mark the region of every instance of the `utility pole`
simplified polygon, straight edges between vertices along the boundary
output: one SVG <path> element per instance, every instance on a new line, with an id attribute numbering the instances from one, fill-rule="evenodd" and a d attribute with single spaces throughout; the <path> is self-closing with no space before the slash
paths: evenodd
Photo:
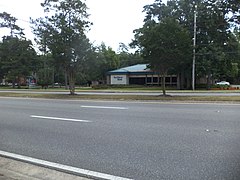
<path id="1" fill-rule="evenodd" d="M 192 70 L 192 90 L 195 90 L 195 71 L 196 55 L 196 37 L 197 21 L 197 5 L 195 5 L 194 14 L 194 30 L 193 45 L 193 55 Z"/>

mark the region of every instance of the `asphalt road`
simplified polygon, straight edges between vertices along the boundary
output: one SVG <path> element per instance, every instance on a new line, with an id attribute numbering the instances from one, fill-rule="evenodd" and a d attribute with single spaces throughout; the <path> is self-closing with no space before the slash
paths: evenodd
<path id="1" fill-rule="evenodd" d="M 199 180 L 206 179 L 231 180 L 240 179 L 240 105 L 234 104 L 217 104 L 155 103 L 133 102 L 117 102 L 50 100 L 28 99 L 0 98 L 0 150 L 58 163 L 89 170 L 132 179 L 147 180 L 165 179 L 170 180 Z"/>

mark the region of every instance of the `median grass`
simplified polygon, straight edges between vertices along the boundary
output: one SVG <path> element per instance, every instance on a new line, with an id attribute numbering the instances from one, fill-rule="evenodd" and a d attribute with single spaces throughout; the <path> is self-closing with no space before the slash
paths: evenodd
<path id="1" fill-rule="evenodd" d="M 187 101 L 187 102 L 191 101 L 214 102 L 240 102 L 240 96 L 166 96 L 168 97 L 158 96 L 138 95 L 93 95 L 95 94 L 87 95 L 82 94 L 84 95 L 78 94 L 79 95 L 58 94 L 44 94 L 32 93 L 30 94 L 28 93 L 0 92 L 0 96 L 5 97 L 14 97 L 35 98 L 56 99 L 63 99 L 84 100 L 88 99 L 97 100 L 111 100 L 130 101 L 134 101 L 138 100 L 147 101 L 183 101 L 181 102 Z"/>

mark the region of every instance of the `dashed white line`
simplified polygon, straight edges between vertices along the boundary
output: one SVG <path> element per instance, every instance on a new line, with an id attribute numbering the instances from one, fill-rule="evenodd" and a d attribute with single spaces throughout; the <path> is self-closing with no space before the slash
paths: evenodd
<path id="1" fill-rule="evenodd" d="M 86 120 L 74 119 L 66 118 L 52 117 L 43 116 L 31 115 L 30 117 L 34 118 L 43 119 L 55 120 L 64 121 L 80 122 L 84 122 L 88 123 L 92 121 Z"/>
<path id="2" fill-rule="evenodd" d="M 127 178 L 116 176 L 115 176 L 103 173 L 87 170 L 61 164 L 43 160 L 30 157 L 12 153 L 7 152 L 3 151 L 0 151 L 0 156 L 2 156 L 15 159 L 18 160 L 23 161 L 37 165 L 38 165 L 55 169 L 61 171 L 79 175 L 80 176 L 86 176 L 91 178 L 91 177 L 100 179 L 113 180 L 132 180 Z"/>
<path id="3" fill-rule="evenodd" d="M 126 110 L 129 108 L 123 107 L 115 107 L 101 106 L 80 106 L 83 108 L 89 108 L 102 109 L 115 109 L 122 110 Z"/>

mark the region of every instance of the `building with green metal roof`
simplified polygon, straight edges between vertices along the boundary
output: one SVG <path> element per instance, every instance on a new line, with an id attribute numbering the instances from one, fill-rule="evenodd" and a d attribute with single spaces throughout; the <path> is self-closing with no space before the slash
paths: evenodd
<path id="1" fill-rule="evenodd" d="M 161 85 L 161 75 L 155 72 L 150 69 L 148 64 L 138 64 L 136 65 L 130 66 L 110 71 L 107 74 L 107 83 L 113 85 Z M 178 79 L 176 75 L 167 75 L 166 78 L 166 85 L 169 86 L 176 86 L 177 88 Z"/>

